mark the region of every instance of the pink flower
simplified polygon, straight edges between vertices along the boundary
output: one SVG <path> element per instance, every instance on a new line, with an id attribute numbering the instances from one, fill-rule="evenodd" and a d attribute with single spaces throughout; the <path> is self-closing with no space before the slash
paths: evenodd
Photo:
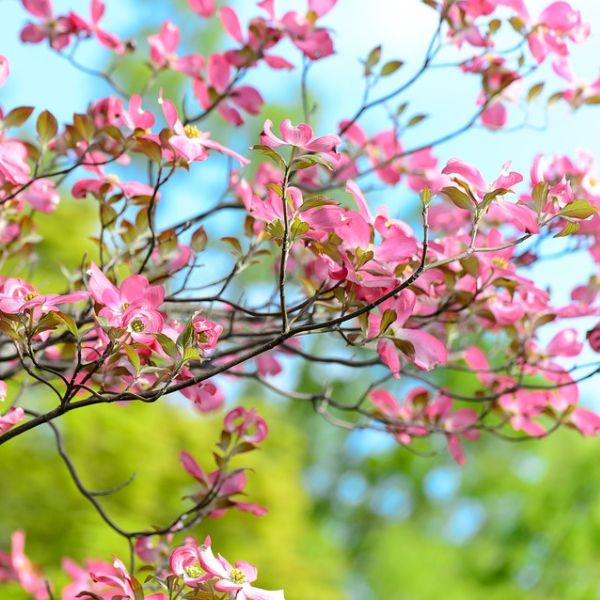
<path id="1" fill-rule="evenodd" d="M 205 381 L 182 389 L 181 392 L 184 396 L 193 402 L 196 409 L 202 413 L 213 412 L 218 410 L 224 405 L 224 398 L 220 389 L 210 381 Z"/>
<path id="2" fill-rule="evenodd" d="M 551 340 L 546 348 L 548 355 L 553 356 L 575 357 L 579 355 L 583 348 L 583 344 L 578 339 L 577 329 L 572 328 L 566 328 L 557 333 Z"/>
<path id="3" fill-rule="evenodd" d="M 55 189 L 55 183 L 47 179 L 38 179 L 31 184 L 28 188 L 19 195 L 19 199 L 23 199 L 34 209 L 44 213 L 52 213 L 57 208 L 60 198 L 59 194 Z"/>
<path id="4" fill-rule="evenodd" d="M 312 60 L 318 60 L 324 58 L 333 54 L 334 50 L 333 41 L 327 29 L 315 26 L 316 19 L 324 14 L 333 7 L 334 3 L 328 2 L 322 0 L 313 2 L 309 4 L 309 12 L 306 16 L 294 11 L 290 11 L 284 14 L 280 21 L 284 30 L 296 47 L 302 51 L 304 55 Z"/>
<path id="5" fill-rule="evenodd" d="M 209 139 L 211 133 L 205 132 L 200 132 L 194 125 L 183 125 L 178 116 L 176 108 L 170 100 L 160 98 L 159 101 L 161 103 L 166 120 L 174 134 L 169 138 L 169 142 L 175 151 L 177 155 L 189 162 L 206 160 L 208 157 L 207 149 L 212 149 L 237 159 L 241 165 L 250 164 L 248 160 L 234 151 L 214 141 Z"/>
<path id="6" fill-rule="evenodd" d="M 43 295 L 39 294 L 36 289 L 23 280 L 16 278 L 9 278 L 4 282 L 2 290 L 0 293 L 0 311 L 9 314 L 20 314 L 27 310 L 33 311 L 36 318 L 49 312 L 57 310 L 55 305 L 73 303 L 84 300 L 88 297 L 88 293 L 84 291 L 80 291 L 62 295 L 55 294 Z"/>
<path id="7" fill-rule="evenodd" d="M 542 63 L 549 54 L 556 54 L 559 59 L 566 57 L 569 53 L 565 38 L 577 43 L 584 41 L 588 37 L 590 29 L 589 24 L 582 22 L 581 12 L 573 9 L 568 2 L 559 1 L 551 4 L 540 14 L 538 25 L 534 27 L 528 38 L 528 42 L 531 53 L 538 63 Z"/>
<path id="8" fill-rule="evenodd" d="M 523 179 L 522 175 L 516 172 L 509 171 L 510 166 L 510 162 L 504 164 L 500 176 L 487 186 L 481 174 L 476 168 L 469 164 L 458 159 L 450 159 L 442 171 L 443 174 L 452 175 L 456 175 L 457 179 L 467 184 L 474 195 L 479 202 L 483 200 L 483 196 L 489 191 L 493 191 L 499 189 L 505 189 L 509 190 Z M 460 185 L 456 184 L 457 188 L 462 189 Z"/>
<path id="9" fill-rule="evenodd" d="M 282 122 L 280 128 L 282 138 L 277 137 L 272 131 L 273 122 L 268 118 L 264 124 L 260 139 L 261 144 L 273 147 L 278 147 L 284 145 L 291 145 L 308 152 L 331 154 L 337 154 L 337 147 L 341 142 L 340 138 L 333 134 L 315 138 L 312 128 L 308 124 L 302 123 L 296 127 L 292 126 L 291 122 L 288 118 Z"/>
<path id="10" fill-rule="evenodd" d="M 223 331 L 223 327 L 221 325 L 203 317 L 197 314 L 192 319 L 192 323 L 195 333 L 195 339 L 197 346 L 203 350 L 208 350 L 214 348 L 217 342 L 219 337 Z"/>
<path id="11" fill-rule="evenodd" d="M 167 20 L 161 26 L 159 33 L 148 36 L 148 42 L 150 46 L 150 53 L 152 62 L 162 68 L 170 68 L 193 77 L 197 75 L 204 63 L 203 57 L 198 54 L 191 54 L 180 58 L 176 53 L 180 39 L 180 30 L 176 25 Z"/>
<path id="12" fill-rule="evenodd" d="M 0 380 L 0 402 L 4 402 L 6 400 L 7 392 L 7 385 L 6 381 L 2 380 Z"/>
<path id="13" fill-rule="evenodd" d="M 216 490 L 217 496 L 227 500 L 227 504 L 223 507 L 212 509 L 209 515 L 212 519 L 222 516 L 228 508 L 232 507 L 242 511 L 250 513 L 258 517 L 262 516 L 267 512 L 265 508 L 256 504 L 248 503 L 237 500 L 234 496 L 241 494 L 246 486 L 246 475 L 244 470 L 237 470 L 227 476 L 219 469 L 207 474 L 190 454 L 186 452 L 180 452 L 180 461 L 183 467 L 200 485 L 200 490 L 191 497 L 196 501 L 202 500 L 209 491 Z"/>
<path id="14" fill-rule="evenodd" d="M 98 315 L 106 319 L 112 327 L 123 327 L 129 331 L 133 339 L 142 343 L 150 343 L 153 339 L 153 334 L 161 332 L 164 324 L 164 317 L 157 309 L 162 303 L 164 296 L 164 288 L 160 285 L 150 285 L 147 279 L 141 275 L 132 275 L 125 279 L 120 287 L 115 287 L 96 265 L 92 262 L 89 272 L 88 290 L 96 303 L 101 306 Z"/>
<path id="15" fill-rule="evenodd" d="M 198 544 L 194 538 L 188 537 L 183 545 L 176 548 L 172 553 L 169 560 L 169 566 L 172 572 L 177 576 L 182 578 L 186 584 L 193 587 L 197 584 L 212 578 L 212 575 L 204 572 L 200 567 L 200 557 Z M 210 543 L 209 537 L 207 542 Z"/>
<path id="16" fill-rule="evenodd" d="M 257 415 L 254 409 L 248 410 L 240 406 L 233 409 L 225 416 L 224 423 L 224 427 L 226 431 L 238 433 L 240 440 L 253 444 L 257 444 L 263 441 L 266 437 L 268 433 L 268 427 L 266 421 L 261 417 Z"/>
<path id="17" fill-rule="evenodd" d="M 0 55 L 0 88 L 4 85 L 8 78 L 10 73 L 10 68 L 8 60 L 4 55 Z"/>
<path id="18" fill-rule="evenodd" d="M 47 38 L 52 48 L 59 50 L 63 49 L 70 43 L 71 37 L 76 31 L 72 20 L 66 16 L 54 17 L 52 11 L 52 6 L 50 0 L 22 0 L 23 7 L 32 15 L 42 20 L 42 23 L 27 23 L 20 33 L 20 39 L 25 43 L 39 43 Z"/>
<path id="19" fill-rule="evenodd" d="M 143 183 L 134 181 L 122 182 L 115 176 L 109 175 L 101 179 L 81 179 L 74 184 L 71 193 L 77 199 L 84 198 L 88 193 L 99 199 L 103 199 L 111 192 L 115 189 L 127 199 L 142 197 L 146 196 L 151 197 L 154 192 L 153 187 Z"/>
<path id="20" fill-rule="evenodd" d="M 28 154 L 26 146 L 21 141 L 5 138 L 0 132 L 0 187 L 6 183 L 17 184 L 22 184 L 28 182 L 30 170 L 27 160 Z"/>
<path id="21" fill-rule="evenodd" d="M 600 431 L 600 416 L 590 410 L 580 408 L 576 408 L 570 415 L 570 423 L 580 431 L 585 436 L 596 436 Z"/>
<path id="22" fill-rule="evenodd" d="M 14 577 L 23 589 L 27 592 L 36 600 L 47 600 L 49 596 L 45 583 L 26 555 L 24 550 L 25 544 L 25 534 L 21 531 L 15 531 L 12 536 L 12 543 L 10 561 L 10 566 Z"/>
<path id="23" fill-rule="evenodd" d="M 105 8 L 105 3 L 101 0 L 91 0 L 90 15 L 91 19 L 89 23 L 75 13 L 71 12 L 68 17 L 72 23 L 76 32 L 94 36 L 100 44 L 110 49 L 118 54 L 123 54 L 126 49 L 125 45 L 117 36 L 106 31 L 99 27 L 99 23 L 104 14 Z"/>
<path id="24" fill-rule="evenodd" d="M 113 598 L 113 592 L 107 592 L 107 585 L 103 583 L 93 581 L 90 576 L 90 572 L 95 573 L 99 577 L 101 574 L 114 577 L 118 576 L 118 571 L 110 564 L 103 561 L 95 560 L 86 560 L 83 568 L 69 558 L 65 558 L 62 562 L 63 569 L 71 579 L 71 582 L 62 589 L 61 600 L 79 600 L 82 596 L 82 592 L 86 591 L 99 595 L 100 598 Z"/>
<path id="25" fill-rule="evenodd" d="M 284 590 L 268 591 L 251 585 L 257 578 L 257 568 L 244 561 L 237 561 L 233 567 L 220 553 L 216 558 L 212 551 L 209 538 L 199 550 L 200 564 L 206 572 L 216 579 L 214 586 L 215 590 L 232 594 L 238 600 L 284 600 Z"/>
<path id="26" fill-rule="evenodd" d="M 114 568 L 114 573 L 107 573 L 102 565 L 102 571 L 91 571 L 90 576 L 91 580 L 96 583 L 103 584 L 110 589 L 118 590 L 118 594 L 111 592 L 107 599 L 117 597 L 129 600 L 137 600 L 142 597 L 146 600 L 166 600 L 166 595 L 162 593 L 144 595 L 141 590 L 142 586 L 135 578 L 131 576 L 122 561 L 114 556 L 113 566 Z"/>
<path id="27" fill-rule="evenodd" d="M 6 432 L 19 422 L 24 418 L 24 412 L 22 408 L 12 406 L 8 412 L 3 415 L 0 415 L 0 434 Z M 3 391 L 2 400 L 4 400 L 6 392 L 5 388 Z M 1 382 L 5 384 L 6 386 L 5 382 Z"/>
<path id="28" fill-rule="evenodd" d="M 600 353 L 600 323 L 592 329 L 587 332 L 586 337 L 590 345 L 591 349 L 596 352 Z"/>
<path id="29" fill-rule="evenodd" d="M 131 335 L 132 339 L 140 343 L 151 343 L 154 339 L 154 335 L 162 331 L 164 324 L 164 317 L 160 312 L 150 307 L 141 305 L 136 303 L 127 308 L 123 313 L 121 325 L 126 328 Z"/>
<path id="30" fill-rule="evenodd" d="M 215 0 L 188 0 L 188 4 L 193 11 L 200 16 L 207 18 L 211 17 L 215 13 L 216 7 Z"/>
<path id="31" fill-rule="evenodd" d="M 399 378 L 400 376 L 401 363 L 398 351 L 392 340 L 385 338 L 381 338 L 378 342 L 377 347 L 377 351 L 383 363 L 388 367 L 395 378 Z"/>

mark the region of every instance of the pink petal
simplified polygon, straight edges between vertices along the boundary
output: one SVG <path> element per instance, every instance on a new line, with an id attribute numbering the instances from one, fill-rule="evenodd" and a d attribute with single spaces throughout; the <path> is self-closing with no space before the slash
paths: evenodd
<path id="1" fill-rule="evenodd" d="M 225 6 L 220 9 L 219 14 L 222 23 L 227 33 L 238 42 L 243 45 L 244 41 L 243 34 L 237 13 L 229 6 Z"/>
<path id="2" fill-rule="evenodd" d="M 377 348 L 377 352 L 381 359 L 389 368 L 395 378 L 399 378 L 401 365 L 399 354 L 397 349 L 393 342 L 386 338 L 382 338 L 378 341 Z"/>
<path id="3" fill-rule="evenodd" d="M 0 54 L 0 88 L 4 85 L 9 76 L 10 72 L 10 68 L 9 63 L 6 57 Z"/>
<path id="4" fill-rule="evenodd" d="M 215 0 L 188 0 L 188 3 L 192 10 L 200 16 L 206 18 L 210 17 L 214 13 L 216 8 L 215 4 Z"/>

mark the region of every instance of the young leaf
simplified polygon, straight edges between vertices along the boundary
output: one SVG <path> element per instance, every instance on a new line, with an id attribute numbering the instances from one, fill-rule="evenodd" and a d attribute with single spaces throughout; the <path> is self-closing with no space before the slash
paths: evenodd
<path id="1" fill-rule="evenodd" d="M 403 66 L 404 62 L 399 60 L 393 60 L 384 64 L 382 68 L 380 73 L 382 77 L 388 76 L 394 73 L 398 70 Z"/>
<path id="2" fill-rule="evenodd" d="M 37 119 L 36 128 L 40 141 L 44 146 L 52 139 L 54 138 L 58 130 L 58 125 L 55 117 L 48 111 L 43 111 Z"/>
<path id="3" fill-rule="evenodd" d="M 580 199 L 572 202 L 559 211 L 560 216 L 568 217 L 578 219 L 585 219 L 591 216 L 597 212 L 597 209 L 587 201 Z"/>
<path id="4" fill-rule="evenodd" d="M 452 186 L 445 187 L 440 191 L 446 196 L 459 208 L 467 210 L 471 210 L 472 205 L 472 201 L 470 197 L 465 193 L 457 188 Z"/>

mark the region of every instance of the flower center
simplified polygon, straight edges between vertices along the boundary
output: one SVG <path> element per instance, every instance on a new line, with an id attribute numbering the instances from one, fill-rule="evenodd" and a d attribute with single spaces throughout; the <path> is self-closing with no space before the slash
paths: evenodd
<path id="1" fill-rule="evenodd" d="M 200 137 L 201 136 L 201 132 L 200 131 L 196 126 L 187 124 L 189 125 L 184 125 L 184 132 L 187 138 L 191 139 L 195 139 Z"/>
<path id="2" fill-rule="evenodd" d="M 230 571 L 229 576 L 231 581 L 236 584 L 239 585 L 243 584 L 245 582 L 246 578 L 245 574 L 239 569 L 235 568 Z"/>
<path id="3" fill-rule="evenodd" d="M 185 570 L 186 575 L 191 578 L 197 578 L 201 576 L 202 575 L 202 571 L 198 566 L 194 565 L 190 565 L 190 566 L 185 567 L 184 572 Z"/>
<path id="4" fill-rule="evenodd" d="M 504 258 L 496 256 L 492 258 L 492 264 L 497 267 L 502 269 L 506 269 L 508 267 L 508 263 Z"/>
<path id="5" fill-rule="evenodd" d="M 142 333 L 144 330 L 144 324 L 140 319 L 136 319 L 131 322 L 131 329 L 136 333 Z"/>
<path id="6" fill-rule="evenodd" d="M 27 301 L 29 301 L 36 297 L 38 295 L 34 292 L 29 292 L 24 296 L 24 300 Z"/>

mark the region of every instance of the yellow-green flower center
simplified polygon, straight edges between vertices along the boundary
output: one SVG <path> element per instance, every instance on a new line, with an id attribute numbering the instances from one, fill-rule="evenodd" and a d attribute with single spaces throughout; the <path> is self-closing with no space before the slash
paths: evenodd
<path id="1" fill-rule="evenodd" d="M 505 269 L 508 267 L 508 263 L 506 259 L 505 259 L 501 257 L 497 256 L 492 258 L 492 264 L 498 268 Z"/>
<path id="2" fill-rule="evenodd" d="M 131 329 L 136 333 L 142 333 L 144 330 L 144 324 L 140 319 L 136 319 L 131 322 Z"/>
<path id="3" fill-rule="evenodd" d="M 189 125 L 184 125 L 184 132 L 187 138 L 192 139 L 198 138 L 202 135 L 200 131 L 196 126 L 187 124 Z"/>
<path id="4" fill-rule="evenodd" d="M 246 577 L 244 573 L 239 569 L 235 568 L 230 571 L 229 576 L 230 580 L 234 583 L 238 585 L 242 584 L 246 581 Z"/>
<path id="5" fill-rule="evenodd" d="M 188 577 L 193 578 L 197 578 L 202 576 L 202 571 L 198 566 L 194 565 L 191 565 L 184 568 L 185 572 Z"/>

